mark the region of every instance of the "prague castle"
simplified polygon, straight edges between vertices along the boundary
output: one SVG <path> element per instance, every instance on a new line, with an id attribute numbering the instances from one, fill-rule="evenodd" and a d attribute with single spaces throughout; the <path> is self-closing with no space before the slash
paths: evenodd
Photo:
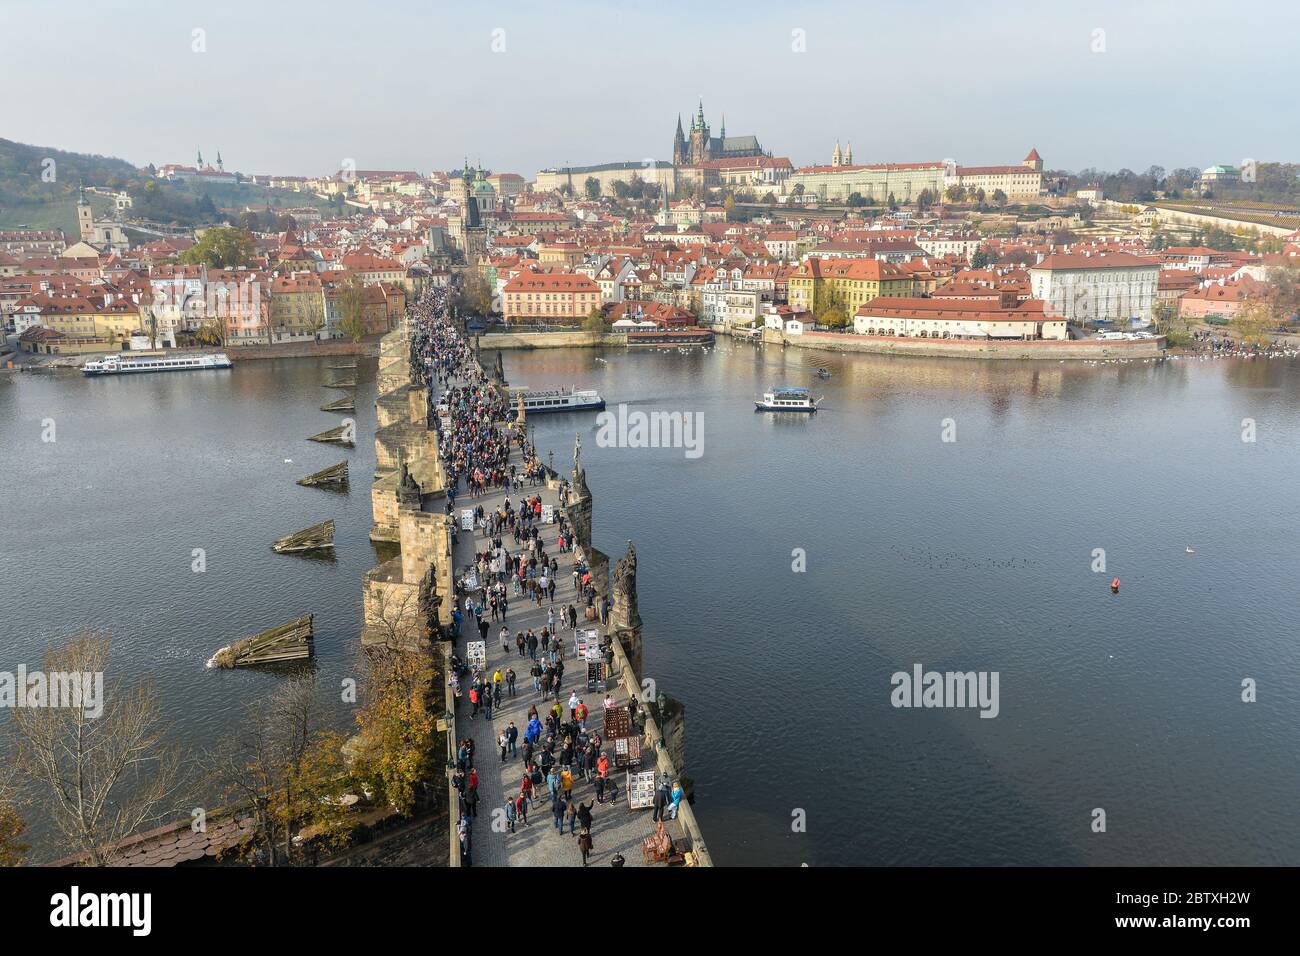
<path id="1" fill-rule="evenodd" d="M 793 167 L 786 157 L 773 157 L 763 150 L 756 136 L 727 137 L 724 117 L 720 123 L 719 136 L 714 137 L 705 119 L 701 102 L 687 134 L 679 114 L 674 136 L 671 162 L 651 159 L 586 166 L 541 169 L 536 178 L 535 188 L 540 191 L 564 190 L 573 195 L 581 194 L 589 180 L 595 180 L 603 195 L 614 195 L 616 182 L 630 186 L 638 182 L 658 193 L 674 196 L 693 196 L 706 189 L 723 186 L 769 191 L 777 189 Z"/>
<path id="2" fill-rule="evenodd" d="M 765 156 L 756 136 L 726 137 L 724 116 L 722 120 L 719 137 L 710 137 L 710 128 L 705 120 L 701 101 L 696 115 L 691 124 L 689 138 L 684 134 L 679 114 L 673 144 L 673 166 L 696 166 L 715 160 Z"/>

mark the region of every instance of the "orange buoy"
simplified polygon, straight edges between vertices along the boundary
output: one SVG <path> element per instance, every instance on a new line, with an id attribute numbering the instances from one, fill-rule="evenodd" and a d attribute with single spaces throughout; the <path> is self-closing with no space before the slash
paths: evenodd
<path id="1" fill-rule="evenodd" d="M 1113 593 L 1118 593 L 1120 586 L 1120 580 L 1117 576 L 1116 578 L 1112 579 L 1110 586 Z"/>

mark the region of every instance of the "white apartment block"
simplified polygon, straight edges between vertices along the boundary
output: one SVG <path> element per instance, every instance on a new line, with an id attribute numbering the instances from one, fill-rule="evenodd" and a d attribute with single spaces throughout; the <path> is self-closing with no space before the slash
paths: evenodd
<path id="1" fill-rule="evenodd" d="M 1044 301 L 1047 313 L 1077 324 L 1101 321 L 1124 322 L 1130 319 L 1150 319 L 1156 298 L 1160 266 L 1158 261 L 1120 252 L 1057 254 L 1049 256 L 1028 269 L 1031 282 L 1032 298 Z"/>

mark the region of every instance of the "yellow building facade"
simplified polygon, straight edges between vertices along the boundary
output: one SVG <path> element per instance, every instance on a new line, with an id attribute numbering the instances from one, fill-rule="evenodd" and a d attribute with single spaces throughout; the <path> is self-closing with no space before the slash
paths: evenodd
<path id="1" fill-rule="evenodd" d="M 910 275 L 896 266 L 873 259 L 830 259 L 808 258 L 788 279 L 788 301 L 793 308 L 817 315 L 828 309 L 837 309 L 849 320 L 862 304 L 881 297 L 903 297 L 914 295 L 914 282 Z"/>

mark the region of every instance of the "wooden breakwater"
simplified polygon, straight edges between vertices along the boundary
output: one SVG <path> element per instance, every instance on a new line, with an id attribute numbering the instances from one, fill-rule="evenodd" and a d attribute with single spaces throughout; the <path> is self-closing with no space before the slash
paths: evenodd
<path id="1" fill-rule="evenodd" d="M 355 410 L 355 394 L 350 394 L 330 402 L 319 407 L 321 411 L 350 411 Z"/>
<path id="2" fill-rule="evenodd" d="M 351 427 L 343 425 L 309 437 L 309 440 L 322 443 L 333 443 L 345 445 L 349 447 L 354 447 L 354 433 Z"/>
<path id="3" fill-rule="evenodd" d="M 337 487 L 346 486 L 349 480 L 348 461 L 344 461 L 313 473 L 298 480 L 296 484 L 307 487 Z"/>
<path id="4" fill-rule="evenodd" d="M 289 662 L 308 659 L 313 654 L 313 614 L 307 614 L 295 620 L 240 640 L 231 645 L 219 649 L 208 662 L 208 667 L 229 668 Z"/>
<path id="5" fill-rule="evenodd" d="M 333 518 L 277 539 L 272 546 L 273 550 L 282 554 L 305 553 L 332 550 L 334 546 L 333 540 L 335 525 Z"/>

